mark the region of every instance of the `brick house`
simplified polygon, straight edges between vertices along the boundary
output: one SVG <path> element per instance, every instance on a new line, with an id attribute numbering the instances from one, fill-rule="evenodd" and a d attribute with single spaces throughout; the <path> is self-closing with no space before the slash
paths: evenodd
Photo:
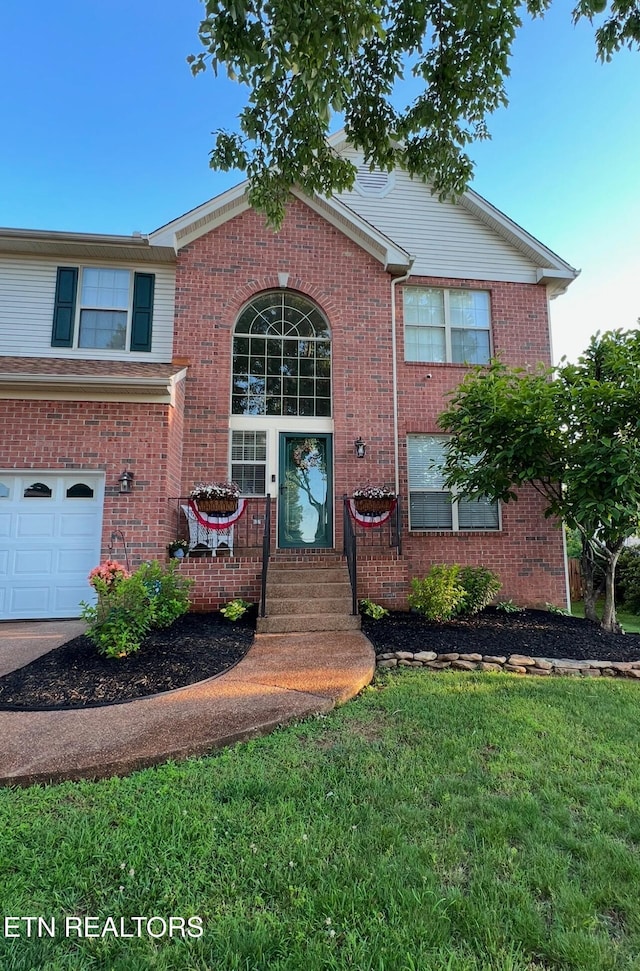
<path id="1" fill-rule="evenodd" d="M 354 189 L 328 201 L 294 192 L 284 225 L 274 234 L 248 205 L 243 184 L 146 236 L 123 237 L 20 230 L 0 230 L 0 619 L 74 616 L 90 592 L 85 575 L 102 558 L 165 559 L 167 545 L 178 536 L 190 537 L 193 550 L 180 567 L 195 579 L 194 606 L 208 610 L 235 596 L 259 600 L 268 493 L 272 557 L 318 561 L 342 555 L 344 498 L 364 483 L 389 486 L 400 495 L 399 514 L 376 528 L 357 522 L 359 593 L 391 607 L 405 607 L 410 578 L 444 562 L 489 566 L 501 576 L 504 595 L 522 603 L 567 602 L 565 560 L 561 531 L 545 518 L 536 493 L 524 490 L 519 502 L 500 508 L 485 501 L 452 501 L 438 476 L 443 440 L 436 423 L 446 393 L 461 381 L 467 366 L 499 353 L 507 364 L 551 362 L 548 300 L 564 292 L 577 271 L 470 190 L 457 204 L 438 202 L 425 185 L 400 171 L 386 174 L 360 166 Z M 197 482 L 233 480 L 240 484 L 243 514 L 226 534 L 189 519 L 188 493 Z M 360 160 L 339 138 L 335 148 Z M 364 457 L 356 456 L 356 442 L 364 443 Z"/>

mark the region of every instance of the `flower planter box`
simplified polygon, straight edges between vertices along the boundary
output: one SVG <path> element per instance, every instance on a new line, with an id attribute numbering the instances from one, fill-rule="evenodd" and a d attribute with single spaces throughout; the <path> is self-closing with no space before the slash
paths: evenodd
<path id="1" fill-rule="evenodd" d="M 389 511 L 392 509 L 394 501 L 392 498 L 355 498 L 354 503 L 356 511 L 360 514 L 365 514 L 378 515 Z"/>
<path id="2" fill-rule="evenodd" d="M 195 499 L 198 511 L 210 514 L 229 514 L 235 512 L 238 506 L 238 499 L 228 498 L 221 498 L 217 499 Z"/>

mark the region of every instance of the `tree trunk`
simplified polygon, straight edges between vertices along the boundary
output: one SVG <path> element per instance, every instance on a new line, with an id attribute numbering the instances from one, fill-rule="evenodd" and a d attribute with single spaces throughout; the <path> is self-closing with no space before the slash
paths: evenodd
<path id="1" fill-rule="evenodd" d="M 596 585 L 595 572 L 595 559 L 592 547 L 584 537 L 582 539 L 582 551 L 580 560 L 580 564 L 583 583 L 583 601 L 585 618 L 596 623 L 600 623 L 596 610 L 596 602 L 601 591 L 600 585 Z"/>
<path id="2" fill-rule="evenodd" d="M 622 542 L 611 548 L 607 547 L 608 557 L 607 557 L 605 573 L 605 597 L 601 628 L 607 632 L 620 634 L 625 633 L 617 621 L 616 615 L 615 594 L 615 573 L 618 560 L 622 546 Z"/>

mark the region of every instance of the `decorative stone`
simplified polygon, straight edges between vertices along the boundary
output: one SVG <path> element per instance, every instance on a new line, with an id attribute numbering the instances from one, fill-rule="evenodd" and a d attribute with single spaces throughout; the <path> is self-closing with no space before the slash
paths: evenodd
<path id="1" fill-rule="evenodd" d="M 582 669 L 582 675 L 589 677 L 600 677 L 601 673 L 600 669 L 589 667 L 591 668 L 586 668 Z"/>
<path id="2" fill-rule="evenodd" d="M 392 652 L 386 652 L 378 655 L 377 656 L 377 660 L 387 660 L 395 657 L 395 654 Z"/>
<path id="3" fill-rule="evenodd" d="M 525 674 L 527 673 L 527 667 L 520 665 L 516 665 L 508 663 L 504 665 L 504 670 L 510 672 L 510 673 Z"/>
<path id="4" fill-rule="evenodd" d="M 397 661 L 398 666 L 412 666 L 412 662 L 407 659 L 403 658 Z"/>
<path id="5" fill-rule="evenodd" d="M 558 675 L 579 677 L 581 673 L 579 669 L 567 667 L 559 666 L 554 667 L 554 673 Z"/>
<path id="6" fill-rule="evenodd" d="M 504 665 L 507 659 L 506 656 L 501 656 L 485 655 L 483 657 L 483 661 L 490 664 L 499 665 Z"/>
<path id="7" fill-rule="evenodd" d="M 636 679 L 640 679 L 640 669 L 636 668 L 633 669 L 627 672 L 627 676 Z"/>
<path id="8" fill-rule="evenodd" d="M 475 653 L 461 653 L 459 656 L 459 660 L 471 662 L 479 662 L 483 659 L 481 654 Z"/>
<path id="9" fill-rule="evenodd" d="M 428 651 L 421 651 L 414 654 L 414 660 L 424 662 L 436 660 L 437 656 L 436 652 Z"/>
<path id="10" fill-rule="evenodd" d="M 482 671 L 489 671 L 500 672 L 503 670 L 501 664 L 497 663 L 493 663 L 485 661 L 483 661 L 478 664 L 478 669 Z"/>
<path id="11" fill-rule="evenodd" d="M 508 664 L 511 665 L 520 667 L 524 666 L 524 667 L 536 665 L 534 659 L 530 657 L 518 654 L 512 654 L 508 659 Z"/>
<path id="12" fill-rule="evenodd" d="M 550 664 L 549 668 L 543 668 L 536 666 L 526 668 L 526 673 L 532 675 L 543 676 L 547 676 L 551 675 L 552 671 L 552 667 Z"/>
<path id="13" fill-rule="evenodd" d="M 395 651 L 395 657 L 399 660 L 413 660 L 414 656 L 413 652 L 403 651 Z"/>
<path id="14" fill-rule="evenodd" d="M 615 670 L 621 673 L 625 673 L 633 669 L 633 662 L 611 662 L 610 666 Z"/>
<path id="15" fill-rule="evenodd" d="M 612 668 L 609 667 L 601 669 L 602 676 L 611 677 L 616 677 L 617 675 L 616 671 Z"/>
<path id="16" fill-rule="evenodd" d="M 470 661 L 458 659 L 451 662 L 451 667 L 456 669 L 468 671 L 472 671 L 477 669 L 477 665 Z"/>
<path id="17" fill-rule="evenodd" d="M 549 672 L 553 669 L 553 663 L 549 661 L 542 659 L 536 658 L 535 669 L 541 670 Z"/>
<path id="18" fill-rule="evenodd" d="M 383 668 L 395 668 L 399 662 L 394 658 L 383 660 L 378 663 L 378 667 Z"/>
<path id="19" fill-rule="evenodd" d="M 449 661 L 451 662 L 459 659 L 459 653 L 445 653 L 437 655 L 437 661 Z"/>
<path id="20" fill-rule="evenodd" d="M 434 661 L 432 662 L 426 662 L 424 666 L 433 670 L 443 670 L 447 669 L 451 667 L 451 662 Z"/>

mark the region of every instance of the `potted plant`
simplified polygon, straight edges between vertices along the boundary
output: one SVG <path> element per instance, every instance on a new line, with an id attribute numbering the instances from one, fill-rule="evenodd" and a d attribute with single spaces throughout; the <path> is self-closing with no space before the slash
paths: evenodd
<path id="1" fill-rule="evenodd" d="M 185 540 L 177 540 L 170 543 L 167 548 L 168 553 L 170 558 L 176 558 L 180 559 L 185 557 L 189 550 L 189 543 Z"/>
<path id="2" fill-rule="evenodd" d="M 391 510 L 396 500 L 396 494 L 389 486 L 377 486 L 365 485 L 354 490 L 353 495 L 354 504 L 357 512 L 361 514 L 377 515 Z"/>
<path id="3" fill-rule="evenodd" d="M 209 513 L 228 514 L 236 511 L 240 494 L 238 486 L 232 482 L 225 482 L 221 483 L 200 483 L 191 490 L 190 499 L 194 501 L 200 511 Z"/>

